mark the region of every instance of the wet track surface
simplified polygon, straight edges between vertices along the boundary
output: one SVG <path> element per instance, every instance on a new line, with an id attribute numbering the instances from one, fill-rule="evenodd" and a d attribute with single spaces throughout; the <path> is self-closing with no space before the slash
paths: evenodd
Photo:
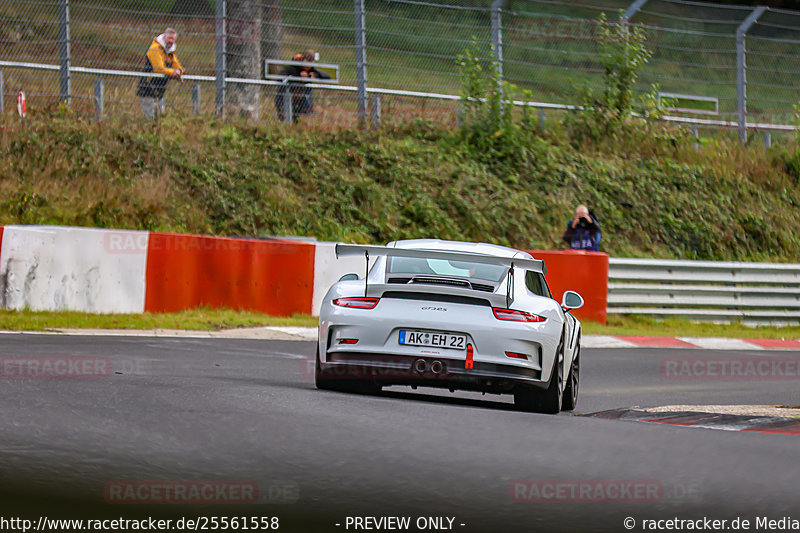
<path id="1" fill-rule="evenodd" d="M 346 516 L 422 516 L 453 516 L 455 531 L 622 531 L 625 517 L 638 521 L 659 518 L 800 518 L 797 490 L 800 459 L 800 438 L 615 421 L 562 414 L 554 416 L 515 412 L 510 397 L 394 388 L 374 396 L 317 391 L 313 383 L 313 342 L 20 335 L 0 335 L 4 374 L 0 382 L 0 462 L 2 514 L 69 514 L 84 518 L 137 514 L 253 514 L 279 516 L 282 531 L 345 531 Z M 800 358 L 800 352 L 746 352 L 667 349 L 583 349 L 579 414 L 625 407 L 676 404 L 800 404 L 800 378 L 765 376 L 747 379 L 669 375 L 667 363 L 725 359 Z M 255 483 L 260 489 L 259 503 L 231 506 L 132 505 L 106 502 L 108 483 L 124 480 L 211 480 Z M 9 375 L 8 361 L 43 356 L 53 362 L 78 357 L 109 367 L 92 376 L 44 379 Z M 639 486 L 658 489 L 643 496 L 625 492 Z M 561 487 L 561 494 L 542 494 L 546 487 Z M 568 493 L 581 484 L 593 493 Z"/>

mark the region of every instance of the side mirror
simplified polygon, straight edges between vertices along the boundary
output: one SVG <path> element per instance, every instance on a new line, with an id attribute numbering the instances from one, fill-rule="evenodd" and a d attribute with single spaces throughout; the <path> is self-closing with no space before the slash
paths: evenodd
<path id="1" fill-rule="evenodd" d="M 353 273 L 349 273 L 340 277 L 339 282 L 344 281 L 350 281 L 357 280 L 359 279 L 357 274 Z"/>
<path id="2" fill-rule="evenodd" d="M 582 297 L 577 292 L 571 291 L 566 291 L 563 295 L 561 307 L 568 312 L 574 309 L 578 309 L 584 305 L 584 301 Z"/>

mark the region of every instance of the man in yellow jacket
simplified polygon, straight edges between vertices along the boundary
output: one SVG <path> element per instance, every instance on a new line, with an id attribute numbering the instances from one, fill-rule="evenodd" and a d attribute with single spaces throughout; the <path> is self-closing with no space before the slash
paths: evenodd
<path id="1" fill-rule="evenodd" d="M 156 76 L 149 76 L 140 78 L 137 91 L 137 95 L 141 98 L 142 109 L 145 117 L 153 117 L 164 112 L 164 95 L 169 77 L 183 82 L 184 70 L 175 53 L 176 48 L 177 32 L 172 28 L 167 28 L 164 33 L 154 39 L 146 54 L 144 72 L 163 74 L 168 77 Z"/>

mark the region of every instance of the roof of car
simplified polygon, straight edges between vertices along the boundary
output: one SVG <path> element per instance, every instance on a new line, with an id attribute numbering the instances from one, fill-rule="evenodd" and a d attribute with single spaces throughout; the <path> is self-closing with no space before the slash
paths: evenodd
<path id="1" fill-rule="evenodd" d="M 533 258 L 529 253 L 516 249 L 498 245 L 486 243 L 479 243 L 434 239 L 410 239 L 391 242 L 386 245 L 390 247 L 426 250 L 456 251 L 487 255 L 499 257 L 513 257 L 529 259 Z"/>

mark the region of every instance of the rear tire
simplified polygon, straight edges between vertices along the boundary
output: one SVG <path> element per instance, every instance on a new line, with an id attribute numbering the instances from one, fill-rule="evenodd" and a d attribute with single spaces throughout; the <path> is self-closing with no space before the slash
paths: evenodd
<path id="1" fill-rule="evenodd" d="M 321 364 L 319 353 L 319 344 L 317 344 L 315 359 L 315 384 L 317 389 L 344 392 L 368 394 L 374 394 L 381 391 L 381 386 L 372 380 L 332 377 L 330 372 L 324 371 Z"/>
<path id="2" fill-rule="evenodd" d="M 562 410 L 567 411 L 571 411 L 575 409 L 577 402 L 579 388 L 580 366 L 580 335 L 576 342 L 575 354 L 571 366 L 569 375 L 567 379 L 567 384 L 564 392 Z"/>
<path id="3" fill-rule="evenodd" d="M 337 380 L 326 377 L 327 373 L 322 370 L 319 353 L 318 343 L 315 355 L 315 384 L 316 388 L 324 390 L 336 390 Z"/>
<path id="4" fill-rule="evenodd" d="M 514 391 L 514 405 L 518 410 L 526 412 L 540 412 L 540 397 L 543 392 L 537 389 L 523 388 L 525 389 L 519 389 Z"/>
<path id="5" fill-rule="evenodd" d="M 563 339 L 555 361 L 548 388 L 541 393 L 541 400 L 539 412 L 547 414 L 557 414 L 561 411 L 563 398 L 563 380 L 564 344 Z"/>
<path id="6" fill-rule="evenodd" d="M 516 407 L 520 410 L 530 412 L 535 412 L 549 414 L 558 414 L 562 408 L 563 392 L 564 335 L 556 352 L 556 356 L 547 389 L 541 390 L 527 388 L 518 390 L 514 392 L 514 402 Z"/>

